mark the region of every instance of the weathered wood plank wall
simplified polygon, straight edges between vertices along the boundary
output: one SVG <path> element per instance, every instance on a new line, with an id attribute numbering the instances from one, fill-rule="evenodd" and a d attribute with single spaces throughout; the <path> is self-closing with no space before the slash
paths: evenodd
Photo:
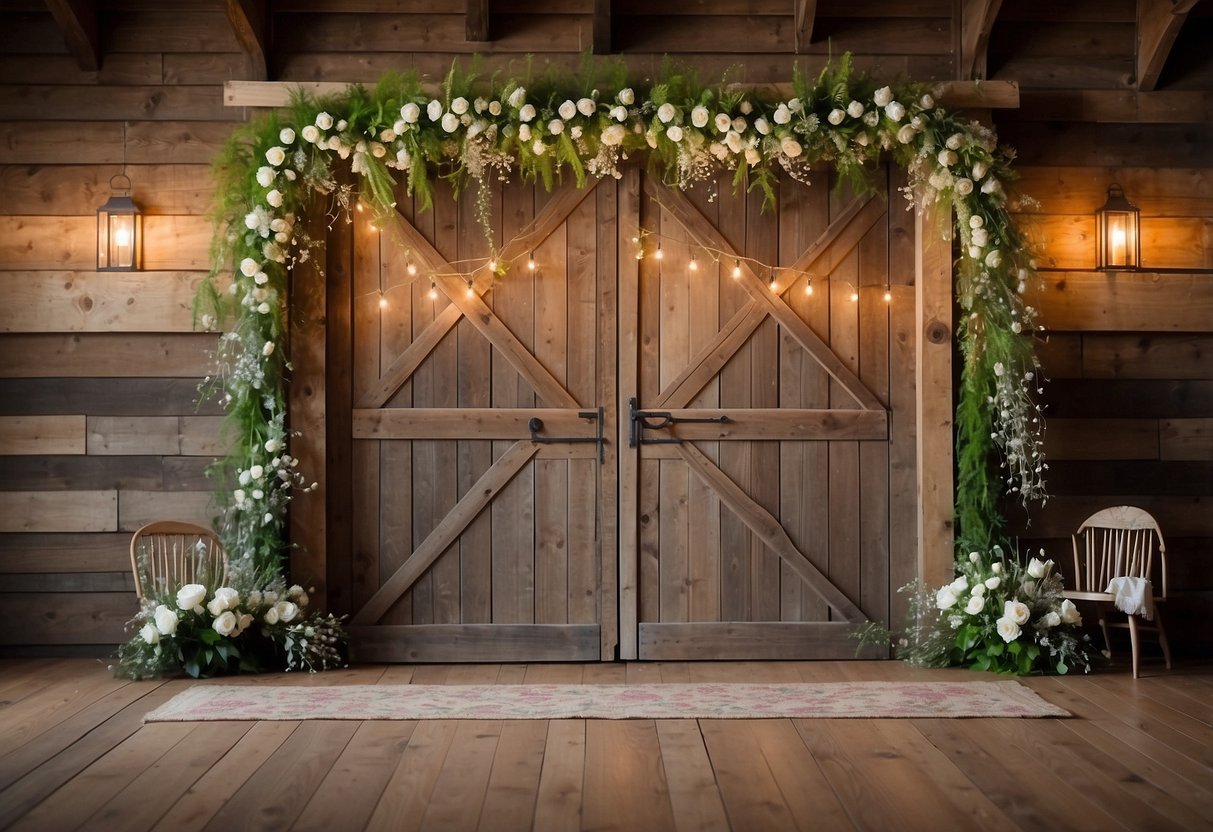
<path id="1" fill-rule="evenodd" d="M 222 107 L 222 81 L 249 76 L 245 57 L 218 0 L 104 0 L 100 5 L 102 59 L 98 71 L 79 70 L 43 2 L 4 0 L 0 14 L 0 360 L 0 652 L 104 652 L 119 639 L 133 604 L 126 564 L 127 533 L 144 518 L 172 516 L 206 518 L 210 484 L 201 473 L 217 445 L 217 409 L 193 404 L 214 337 L 192 333 L 188 301 L 207 261 L 209 180 L 205 166 L 244 112 Z M 1054 275 L 1044 317 L 1069 315 L 1044 350 L 1051 393 L 1054 501 L 1037 517 L 1032 539 L 1056 541 L 1091 507 L 1124 499 L 1158 511 L 1174 553 L 1173 585 L 1193 613 L 1213 607 L 1209 520 L 1213 379 L 1209 355 L 1209 272 L 1213 267 L 1212 68 L 1204 47 L 1213 35 L 1208 3 L 1199 4 L 1184 27 L 1153 95 L 1132 90 L 1135 6 L 1131 0 L 1022 1 L 1004 4 L 990 39 L 989 77 L 1020 80 L 1024 89 L 1024 111 L 998 117 L 999 132 L 1020 150 L 1025 189 L 1045 205 L 1037 222 Z M 711 79 L 735 64 L 743 81 L 786 80 L 794 60 L 814 72 L 828 55 L 851 51 L 864 69 L 925 80 L 952 78 L 958 22 L 952 0 L 821 0 L 809 43 L 796 56 L 792 4 L 782 0 L 712 0 L 674 5 L 617 0 L 612 4 L 614 44 L 640 78 L 658 71 L 664 53 L 686 60 Z M 268 74 L 274 79 L 371 81 L 385 70 L 407 68 L 441 76 L 454 57 L 482 53 L 486 70 L 523 65 L 574 67 L 594 38 L 592 0 L 493 0 L 487 41 L 468 41 L 462 1 L 359 0 L 338 5 L 334 0 L 282 0 L 273 4 Z M 138 200 L 148 215 L 147 271 L 131 277 L 93 271 L 94 213 L 123 161 L 125 153 Z M 1092 272 L 1092 212 L 1110 181 L 1120 181 L 1143 211 L 1146 267 L 1198 271 L 1110 280 Z"/>

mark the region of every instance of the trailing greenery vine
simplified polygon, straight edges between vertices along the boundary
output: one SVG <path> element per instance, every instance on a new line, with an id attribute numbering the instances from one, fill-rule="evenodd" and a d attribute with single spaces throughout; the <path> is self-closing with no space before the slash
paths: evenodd
<path id="1" fill-rule="evenodd" d="M 323 244 L 305 235 L 301 217 L 320 210 L 335 216 L 360 202 L 382 218 L 393 213 L 397 181 L 428 207 L 435 180 L 444 179 L 459 192 L 475 187 L 479 216 L 487 220 L 490 182 L 518 177 L 548 186 L 569 175 L 582 187 L 592 178 L 620 177 L 620 167 L 632 154 L 647 153 L 649 169 L 671 186 L 686 190 L 730 170 L 737 189 L 759 188 L 771 201 L 779 173 L 806 182 L 813 163 L 829 162 L 842 178 L 866 187 L 874 163 L 890 159 L 910 172 L 906 198 L 919 209 L 934 204 L 954 219 L 950 231 L 960 239 L 954 289 L 962 315 L 957 332 L 964 358 L 956 419 L 958 476 L 956 513 L 960 550 L 987 549 L 1001 537 L 1000 497 L 1008 491 L 1026 502 L 1045 499 L 1037 366 L 1033 348 L 1034 312 L 1022 299 L 1035 270 L 1027 240 L 1010 213 L 1005 184 L 1012 179 L 1012 152 L 999 146 L 992 130 L 938 106 L 926 85 L 883 85 L 853 69 L 848 55 L 813 78 L 794 76 L 789 97 L 769 97 L 726 84 L 702 85 L 689 73 L 671 70 L 649 88 L 627 87 L 621 65 L 589 63 L 574 77 L 481 78 L 454 66 L 436 93 L 411 74 L 389 74 L 371 89 L 355 85 L 339 96 L 316 98 L 300 92 L 288 109 L 258 119 L 233 134 L 216 163 L 217 199 L 212 275 L 198 296 L 197 315 L 207 329 L 235 321 L 221 339 L 214 389 L 226 407 L 233 451 L 217 468 L 224 510 L 218 524 L 236 566 L 252 573 L 280 574 L 286 548 L 284 518 L 292 491 L 305 485 L 289 447 L 284 388 L 290 371 L 283 334 L 288 272 Z M 509 263 L 499 263 L 500 278 L 508 280 Z"/>

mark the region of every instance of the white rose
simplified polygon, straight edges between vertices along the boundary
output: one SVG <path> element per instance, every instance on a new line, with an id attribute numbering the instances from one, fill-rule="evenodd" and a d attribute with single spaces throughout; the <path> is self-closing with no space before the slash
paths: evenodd
<path id="1" fill-rule="evenodd" d="M 383 144 L 376 142 L 371 142 L 371 155 L 377 158 L 383 158 L 386 154 L 386 149 Z"/>
<path id="2" fill-rule="evenodd" d="M 618 105 L 609 110 L 609 116 L 619 122 L 623 122 L 627 120 L 628 112 L 626 108 L 620 105 Z"/>
<path id="3" fill-rule="evenodd" d="M 732 123 L 732 128 L 735 132 L 744 133 L 748 125 L 746 120 L 741 117 L 736 117 Z"/>
<path id="4" fill-rule="evenodd" d="M 445 132 L 452 133 L 456 131 L 460 125 L 459 118 L 453 113 L 448 112 L 441 117 L 441 126 Z"/>
<path id="5" fill-rule="evenodd" d="M 677 125 L 671 125 L 666 132 L 667 138 L 674 142 L 680 142 L 684 136 L 682 128 Z"/>
<path id="6" fill-rule="evenodd" d="M 761 155 L 757 149 L 752 147 L 750 148 L 746 148 L 745 153 L 745 158 L 748 165 L 755 166 L 759 164 L 761 160 Z"/>
<path id="7" fill-rule="evenodd" d="M 997 588 L 1001 583 L 1001 578 L 997 576 L 992 576 L 984 581 L 984 584 L 988 589 L 993 590 Z"/>
<path id="8" fill-rule="evenodd" d="M 1004 603 L 1004 617 L 1012 621 L 1016 624 L 1021 625 L 1027 622 L 1030 616 L 1030 610 L 1026 604 L 1016 600 L 1009 600 Z"/>
<path id="9" fill-rule="evenodd" d="M 310 143 L 316 143 L 320 137 L 320 130 L 314 125 L 305 125 L 301 131 L 301 135 L 304 140 Z"/>
<path id="10" fill-rule="evenodd" d="M 1000 377 L 1005 374 L 1005 365 L 1001 362 L 996 362 L 993 368 L 996 376 Z M 993 571 L 998 572 L 997 568 Z"/>
<path id="11" fill-rule="evenodd" d="M 710 117 L 709 111 L 704 106 L 697 106 L 692 109 L 691 116 L 691 123 L 698 128 L 702 128 L 706 126 Z"/>
<path id="12" fill-rule="evenodd" d="M 261 166 L 256 173 L 256 179 L 259 185 L 263 187 L 269 187 L 276 177 L 276 173 L 273 168 L 266 166 Z"/>
<path id="13" fill-rule="evenodd" d="M 965 607 L 965 612 L 971 615 L 975 615 L 979 613 L 984 609 L 985 603 L 984 598 L 979 595 L 972 595 Z"/>
<path id="14" fill-rule="evenodd" d="M 539 156 L 543 155 L 546 151 L 547 147 L 541 139 L 536 139 L 531 148 L 534 155 Z"/>
<path id="15" fill-rule="evenodd" d="M 908 144 L 914 141 L 916 134 L 915 129 L 910 125 L 904 125 L 899 130 L 897 134 L 897 140 L 902 144 Z"/>
<path id="16" fill-rule="evenodd" d="M 500 115 L 503 110 L 499 101 L 493 99 L 488 106 L 488 112 L 495 117 Z"/>
<path id="17" fill-rule="evenodd" d="M 316 127 L 317 127 L 321 130 L 328 130 L 332 128 L 334 123 L 333 117 L 328 112 L 321 112 L 317 114 L 314 122 Z"/>
<path id="18" fill-rule="evenodd" d="M 263 302 L 257 307 L 257 311 L 261 314 L 268 314 L 270 311 L 270 307 L 268 303 Z"/>
<path id="19" fill-rule="evenodd" d="M 234 613 L 230 611 L 225 611 L 218 615 L 213 622 L 212 627 L 219 635 L 224 636 L 231 635 L 238 625 L 238 621 Z"/>
<path id="20" fill-rule="evenodd" d="M 919 103 L 922 110 L 930 110 L 935 106 L 935 102 L 933 98 L 930 94 L 924 94 L 921 98 Z"/>
<path id="21" fill-rule="evenodd" d="M 729 150 L 735 153 L 741 153 L 744 147 L 744 142 L 740 134 L 730 130 L 725 137 L 725 143 Z"/>
<path id="22" fill-rule="evenodd" d="M 863 104 L 857 100 L 853 100 L 848 104 L 846 113 L 853 118 L 859 118 L 865 113 L 865 108 Z"/>
<path id="23" fill-rule="evenodd" d="M 974 186 L 973 181 L 967 178 L 959 178 L 955 180 L 954 188 L 957 193 L 963 196 L 972 193 Z"/>
<path id="24" fill-rule="evenodd" d="M 877 90 L 874 94 L 874 102 L 879 107 L 884 107 L 890 103 L 894 99 L 894 94 L 888 85 Z"/>
<path id="25" fill-rule="evenodd" d="M 576 104 L 571 100 L 566 100 L 558 106 L 558 113 L 563 119 L 567 120 L 573 118 L 577 112 Z"/>
<path id="26" fill-rule="evenodd" d="M 963 143 L 964 137 L 961 133 L 956 133 L 951 135 L 946 139 L 945 144 L 946 148 L 953 150 L 959 150 Z"/>
<path id="27" fill-rule="evenodd" d="M 961 575 L 954 580 L 950 585 L 952 590 L 957 593 L 962 593 L 968 589 L 969 585 L 967 578 L 963 575 Z"/>
<path id="28" fill-rule="evenodd" d="M 953 150 L 941 150 L 937 157 L 939 164 L 945 167 L 949 167 L 957 164 L 959 157 Z"/>
<path id="29" fill-rule="evenodd" d="M 1036 558 L 1031 558 L 1027 567 L 1027 571 L 1030 576 L 1035 579 L 1041 579 L 1046 575 L 1052 565 L 1052 561 L 1043 562 Z"/>
<path id="30" fill-rule="evenodd" d="M 1058 613 L 1054 611 L 1050 611 L 1044 616 L 1043 616 L 1038 625 L 1040 628 L 1049 629 L 1057 626 L 1062 623 L 1062 619 Z"/>
<path id="31" fill-rule="evenodd" d="M 660 121 L 666 124 L 670 123 L 674 118 L 677 112 L 675 106 L 667 102 L 661 105 L 660 106 L 657 111 L 657 116 Z"/>
<path id="32" fill-rule="evenodd" d="M 1004 565 L 1000 562 L 996 562 L 991 565 L 991 571 L 996 575 L 1002 574 L 1001 573 Z"/>
<path id="33" fill-rule="evenodd" d="M 892 102 L 885 107 L 885 113 L 888 118 L 895 122 L 899 122 L 907 114 L 904 106 L 898 102 Z"/>
<path id="34" fill-rule="evenodd" d="M 588 117 L 594 114 L 597 108 L 593 99 L 583 97 L 578 100 L 576 106 L 577 110 L 584 116 Z"/>
<path id="35" fill-rule="evenodd" d="M 939 609 L 944 610 L 949 609 L 957 603 L 958 599 L 956 594 L 948 585 L 938 590 L 936 594 L 936 604 Z"/>
<path id="36" fill-rule="evenodd" d="M 280 620 L 285 623 L 290 623 L 299 613 L 299 608 L 295 603 L 288 601 L 281 601 L 276 604 Z"/>
<path id="37" fill-rule="evenodd" d="M 279 619 L 279 613 L 276 606 L 270 606 L 263 615 L 263 621 L 268 625 L 273 625 L 278 623 Z"/>
<path id="38" fill-rule="evenodd" d="M 266 341 L 263 346 L 262 353 L 263 356 L 268 357 L 273 354 L 275 349 L 275 345 L 273 341 Z"/>
<path id="39" fill-rule="evenodd" d="M 212 598 L 206 605 L 207 611 L 213 616 L 220 616 L 227 608 L 223 601 L 218 598 Z"/>
<path id="40" fill-rule="evenodd" d="M 160 633 L 153 624 L 149 623 L 143 626 L 139 632 L 140 637 L 149 645 L 154 645 L 158 643 L 160 639 Z"/>
<path id="41" fill-rule="evenodd" d="M 621 125 L 615 124 L 607 127 L 602 133 L 601 140 L 604 145 L 613 146 L 618 146 L 622 143 L 626 135 L 626 129 Z"/>
<path id="42" fill-rule="evenodd" d="M 758 133 L 764 136 L 769 135 L 772 129 L 769 123 L 765 117 L 759 116 L 754 122 L 754 126 Z"/>
<path id="43" fill-rule="evenodd" d="M 467 113 L 469 108 L 469 103 L 465 97 L 456 97 L 451 103 L 450 108 L 453 113 L 460 115 Z"/>
<path id="44" fill-rule="evenodd" d="M 988 165 L 983 161 L 976 161 L 972 167 L 972 178 L 976 181 L 980 181 L 985 176 L 988 171 Z"/>
<path id="45" fill-rule="evenodd" d="M 802 111 L 803 107 L 802 103 L 799 98 L 792 98 L 787 103 L 789 110 L 794 113 Z"/>
<path id="46" fill-rule="evenodd" d="M 1002 264 L 1002 253 L 996 249 L 990 251 L 985 258 L 985 265 L 991 268 L 995 268 Z"/>
<path id="47" fill-rule="evenodd" d="M 781 150 L 786 157 L 791 158 L 795 158 L 801 155 L 803 149 L 799 142 L 790 137 L 786 137 L 781 142 Z"/>
<path id="48" fill-rule="evenodd" d="M 275 453 L 283 447 L 279 440 L 271 438 L 264 443 L 265 450 L 269 453 Z"/>
<path id="49" fill-rule="evenodd" d="M 549 132 L 553 135 L 558 135 L 564 132 L 565 126 L 564 122 L 559 119 L 554 119 L 549 122 L 548 127 Z"/>
<path id="50" fill-rule="evenodd" d="M 1016 640 L 1020 634 L 1020 627 L 1016 622 L 1007 618 L 999 618 L 997 621 L 997 631 L 999 635 L 1006 643 L 1010 643 Z"/>
<path id="51" fill-rule="evenodd" d="M 743 99 L 739 104 L 739 109 L 741 113 L 748 115 L 752 113 L 753 109 L 753 105 L 749 100 Z"/>
<path id="52" fill-rule="evenodd" d="M 719 113 L 715 116 L 714 123 L 718 132 L 725 133 L 731 130 L 732 124 L 732 118 L 727 114 L 723 113 Z"/>
<path id="53" fill-rule="evenodd" d="M 792 115 L 790 110 L 785 104 L 781 103 L 777 107 L 773 115 L 773 118 L 777 125 L 785 125 L 790 122 Z"/>
<path id="54" fill-rule="evenodd" d="M 514 89 L 507 98 L 507 103 L 513 108 L 520 108 L 525 101 L 526 97 L 526 91 L 524 87 L 519 86 Z"/>
<path id="55" fill-rule="evenodd" d="M 407 124 L 414 124 L 420 119 L 420 108 L 418 104 L 414 102 L 410 102 L 401 107 L 400 113 L 402 120 Z"/>
<path id="56" fill-rule="evenodd" d="M 285 150 L 279 146 L 273 146 L 266 151 L 265 156 L 266 160 L 274 167 L 277 167 L 284 163 L 286 157 Z"/>
<path id="57" fill-rule="evenodd" d="M 984 596 L 986 591 L 985 583 L 979 583 L 972 587 L 971 594 L 974 596 Z"/>
<path id="58" fill-rule="evenodd" d="M 1075 604 L 1069 599 L 1064 599 L 1061 604 L 1059 610 L 1061 619 L 1064 623 L 1076 625 L 1081 624 L 1081 616 Z"/>
<path id="59" fill-rule="evenodd" d="M 830 124 L 836 126 L 841 124 L 846 115 L 845 111 L 835 108 L 828 114 L 827 119 Z"/>
<path id="60" fill-rule="evenodd" d="M 983 228 L 979 228 L 972 231 L 971 238 L 974 245 L 981 247 L 985 247 L 988 242 L 988 231 Z"/>
<path id="61" fill-rule="evenodd" d="M 206 587 L 200 584 L 188 584 L 181 587 L 178 591 L 176 597 L 176 602 L 179 609 L 186 610 L 191 610 L 200 605 L 206 596 Z"/>
<path id="62" fill-rule="evenodd" d="M 177 613 L 162 603 L 155 608 L 154 615 L 155 626 L 160 635 L 172 635 L 176 632 L 179 620 Z"/>
<path id="63" fill-rule="evenodd" d="M 441 118 L 444 109 L 442 104 L 443 103 L 436 99 L 432 99 L 427 105 L 426 110 L 427 115 L 431 121 L 437 121 Z"/>
<path id="64" fill-rule="evenodd" d="M 530 141 L 532 137 L 532 128 L 527 124 L 523 124 L 519 126 L 519 139 L 524 142 Z"/>
<path id="65" fill-rule="evenodd" d="M 650 148 L 656 148 L 657 144 L 656 135 L 650 131 L 645 133 L 644 137 L 646 142 Z"/>
<path id="66" fill-rule="evenodd" d="M 272 189 L 266 195 L 266 202 L 272 207 L 281 207 L 283 203 L 283 196 L 281 192 L 276 189 Z"/>
<path id="67" fill-rule="evenodd" d="M 347 121 L 343 119 L 337 121 L 335 126 L 337 131 L 345 131 L 348 125 Z"/>
<path id="68" fill-rule="evenodd" d="M 975 214 L 970 216 L 969 223 L 970 228 L 975 230 L 984 227 L 984 220 L 982 216 Z"/>
<path id="69" fill-rule="evenodd" d="M 215 592 L 215 599 L 220 600 L 224 605 L 224 609 L 234 609 L 240 604 L 240 597 L 238 591 L 230 587 L 220 587 Z"/>
<path id="70" fill-rule="evenodd" d="M 536 108 L 531 104 L 525 104 L 519 111 L 519 119 L 523 122 L 531 122 L 536 116 Z"/>
<path id="71" fill-rule="evenodd" d="M 1001 191 L 1001 184 L 995 177 L 989 177 L 982 183 L 981 192 L 988 195 L 997 193 Z"/>
<path id="72" fill-rule="evenodd" d="M 709 147 L 709 152 L 719 160 L 723 161 L 728 154 L 728 150 L 725 146 L 718 142 L 713 142 Z"/>
<path id="73" fill-rule="evenodd" d="M 296 137 L 295 131 L 291 127 L 287 127 L 280 130 L 279 138 L 281 143 L 288 145 L 294 142 Z"/>
<path id="74" fill-rule="evenodd" d="M 618 94 L 617 98 L 622 104 L 630 106 L 634 103 L 635 98 L 634 91 L 630 88 L 623 88 Z"/>
<path id="75" fill-rule="evenodd" d="M 260 270 L 260 266 L 256 261 L 251 258 L 245 258 L 241 261 L 240 270 L 243 275 L 250 278 Z"/>

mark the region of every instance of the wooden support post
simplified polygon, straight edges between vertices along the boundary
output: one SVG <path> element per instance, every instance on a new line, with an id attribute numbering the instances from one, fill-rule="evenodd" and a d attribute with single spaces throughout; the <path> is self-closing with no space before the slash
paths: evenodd
<path id="1" fill-rule="evenodd" d="M 489 0 L 466 0 L 466 39 L 470 42 L 484 42 L 490 40 L 490 19 Z"/>
<path id="2" fill-rule="evenodd" d="M 805 52 L 811 41 L 816 12 L 817 0 L 794 0 L 794 19 L 795 53 Z"/>
<path id="3" fill-rule="evenodd" d="M 1197 0 L 1137 0 L 1136 72 L 1137 88 L 1142 91 L 1151 91 L 1155 89 L 1168 56 L 1188 14 L 1195 5 Z"/>
<path id="4" fill-rule="evenodd" d="M 951 580 L 954 560 L 954 510 L 952 360 L 953 347 L 951 241 L 940 239 L 940 228 L 950 227 L 951 218 L 939 217 L 936 207 L 930 206 L 915 217 L 915 287 L 917 338 L 916 360 L 917 462 L 917 500 L 918 576 L 930 586 Z"/>
<path id="5" fill-rule="evenodd" d="M 591 43 L 593 54 L 609 54 L 613 51 L 612 36 L 612 25 L 611 0 L 594 0 L 593 10 Z"/>
<path id="6" fill-rule="evenodd" d="M 248 61 L 250 80 L 263 81 L 268 80 L 268 24 L 266 7 L 258 0 L 224 0 L 224 9 L 230 25 Z"/>
<path id="7" fill-rule="evenodd" d="M 47 0 L 46 4 L 63 36 L 68 49 L 76 60 L 81 70 L 96 71 L 100 66 L 100 55 L 96 5 L 95 0 Z"/>
<path id="8" fill-rule="evenodd" d="M 960 45 L 957 78 L 961 80 L 985 79 L 987 72 L 987 53 L 990 34 L 1003 0 L 964 0 L 961 9 Z"/>

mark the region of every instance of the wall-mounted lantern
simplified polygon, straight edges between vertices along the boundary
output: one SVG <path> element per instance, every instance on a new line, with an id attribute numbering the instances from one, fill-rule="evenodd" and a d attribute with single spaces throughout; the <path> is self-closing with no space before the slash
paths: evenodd
<path id="1" fill-rule="evenodd" d="M 111 178 L 110 183 L 112 193 L 106 203 L 97 209 L 97 271 L 132 271 L 142 269 L 142 213 L 131 197 L 132 182 L 124 173 Z M 125 187 L 120 186 L 124 180 Z"/>
<path id="2" fill-rule="evenodd" d="M 1137 270 L 1140 266 L 1140 214 L 1138 209 L 1128 201 L 1121 186 L 1114 183 L 1109 186 L 1107 200 L 1103 206 L 1096 211 L 1097 243 L 1097 269 L 1106 271 L 1113 270 Z"/>

